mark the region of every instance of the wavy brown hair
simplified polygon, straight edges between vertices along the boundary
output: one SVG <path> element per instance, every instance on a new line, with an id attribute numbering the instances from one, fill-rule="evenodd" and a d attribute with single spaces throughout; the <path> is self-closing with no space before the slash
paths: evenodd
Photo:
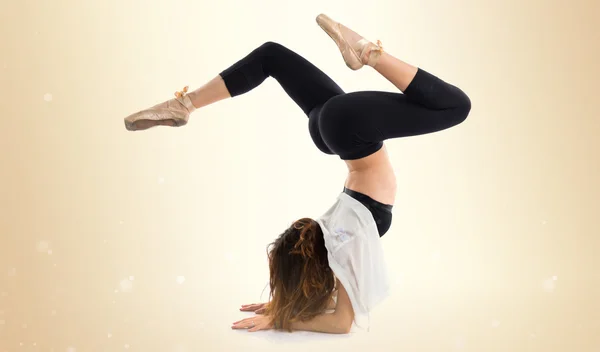
<path id="1" fill-rule="evenodd" d="M 268 255 L 270 274 L 270 300 L 266 307 L 265 313 L 271 317 L 276 328 L 291 331 L 291 324 L 296 321 L 306 321 L 324 312 L 332 298 L 335 288 L 335 277 L 328 264 L 327 253 L 321 228 L 317 222 L 309 218 L 303 218 L 296 221 L 277 238 L 274 242 L 269 245 Z"/>

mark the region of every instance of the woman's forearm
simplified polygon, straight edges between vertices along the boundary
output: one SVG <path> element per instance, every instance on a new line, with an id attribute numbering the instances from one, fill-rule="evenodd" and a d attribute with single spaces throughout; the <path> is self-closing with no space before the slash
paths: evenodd
<path id="1" fill-rule="evenodd" d="M 349 332 L 351 327 L 351 322 L 350 324 L 338 314 L 334 313 L 323 313 L 307 321 L 298 321 L 292 323 L 292 330 L 296 330 L 317 332 L 337 334 L 344 334 Z"/>

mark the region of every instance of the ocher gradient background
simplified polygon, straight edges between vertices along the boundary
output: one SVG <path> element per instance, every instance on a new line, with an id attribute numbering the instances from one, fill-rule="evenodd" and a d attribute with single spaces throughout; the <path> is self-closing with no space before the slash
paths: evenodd
<path id="1" fill-rule="evenodd" d="M 252 1 L 61 1 L 3 1 L 0 5 L 1 210 L 0 215 L 0 351 L 279 351 L 284 348 L 295 351 L 600 351 L 599 169 L 598 68 L 599 57 L 598 1 L 516 1 Z M 186 84 L 194 89 L 268 39 L 297 51 L 329 74 L 346 90 L 396 90 L 370 68 L 355 72 L 347 70 L 335 46 L 313 20 L 322 11 L 373 40 L 381 38 L 387 51 L 464 89 L 474 104 L 466 123 L 439 133 L 388 142 L 399 185 L 393 227 L 383 240 L 393 282 L 392 296 L 374 311 L 372 331 L 342 337 L 317 334 L 231 331 L 230 323 L 248 315 L 237 312 L 239 305 L 267 299 L 266 246 L 293 220 L 326 212 L 343 186 L 345 167 L 337 158 L 320 154 L 309 138 L 306 118 L 272 79 L 250 94 L 197 111 L 186 128 L 158 128 L 138 133 L 126 132 L 122 121 L 125 115 L 165 100 Z"/>

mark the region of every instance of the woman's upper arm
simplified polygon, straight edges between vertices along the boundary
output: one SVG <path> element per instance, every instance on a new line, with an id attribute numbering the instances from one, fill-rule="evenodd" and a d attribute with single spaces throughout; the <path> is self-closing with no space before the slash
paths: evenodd
<path id="1" fill-rule="evenodd" d="M 352 305 L 346 290 L 337 278 L 338 295 L 337 293 L 337 302 L 335 310 L 335 313 L 340 320 L 343 324 L 349 331 L 352 325 L 354 318 L 354 313 Z"/>

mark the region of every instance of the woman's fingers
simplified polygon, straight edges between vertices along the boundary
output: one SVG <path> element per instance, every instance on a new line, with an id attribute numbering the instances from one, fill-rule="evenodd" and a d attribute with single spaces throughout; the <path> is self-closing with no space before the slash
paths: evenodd
<path id="1" fill-rule="evenodd" d="M 255 317 L 247 318 L 234 323 L 231 329 L 248 329 L 249 332 L 253 332 L 270 329 L 270 325 L 271 323 L 267 316 L 256 316 Z"/>
<path id="2" fill-rule="evenodd" d="M 252 327 L 247 331 L 252 332 L 254 332 L 262 330 L 266 330 L 270 329 L 270 325 L 271 323 L 267 316 L 262 316 L 257 319 L 256 320 L 256 325 Z"/>
<path id="3" fill-rule="evenodd" d="M 242 305 L 239 311 L 255 311 L 264 307 L 265 304 L 263 303 L 255 303 L 251 304 Z"/>
<path id="4" fill-rule="evenodd" d="M 247 318 L 236 322 L 234 322 L 232 328 L 235 329 L 246 329 L 254 326 L 255 325 L 253 322 L 253 318 Z"/>
<path id="5" fill-rule="evenodd" d="M 266 308 L 262 307 L 258 309 L 254 312 L 257 314 L 264 314 L 264 313 L 266 310 Z"/>

